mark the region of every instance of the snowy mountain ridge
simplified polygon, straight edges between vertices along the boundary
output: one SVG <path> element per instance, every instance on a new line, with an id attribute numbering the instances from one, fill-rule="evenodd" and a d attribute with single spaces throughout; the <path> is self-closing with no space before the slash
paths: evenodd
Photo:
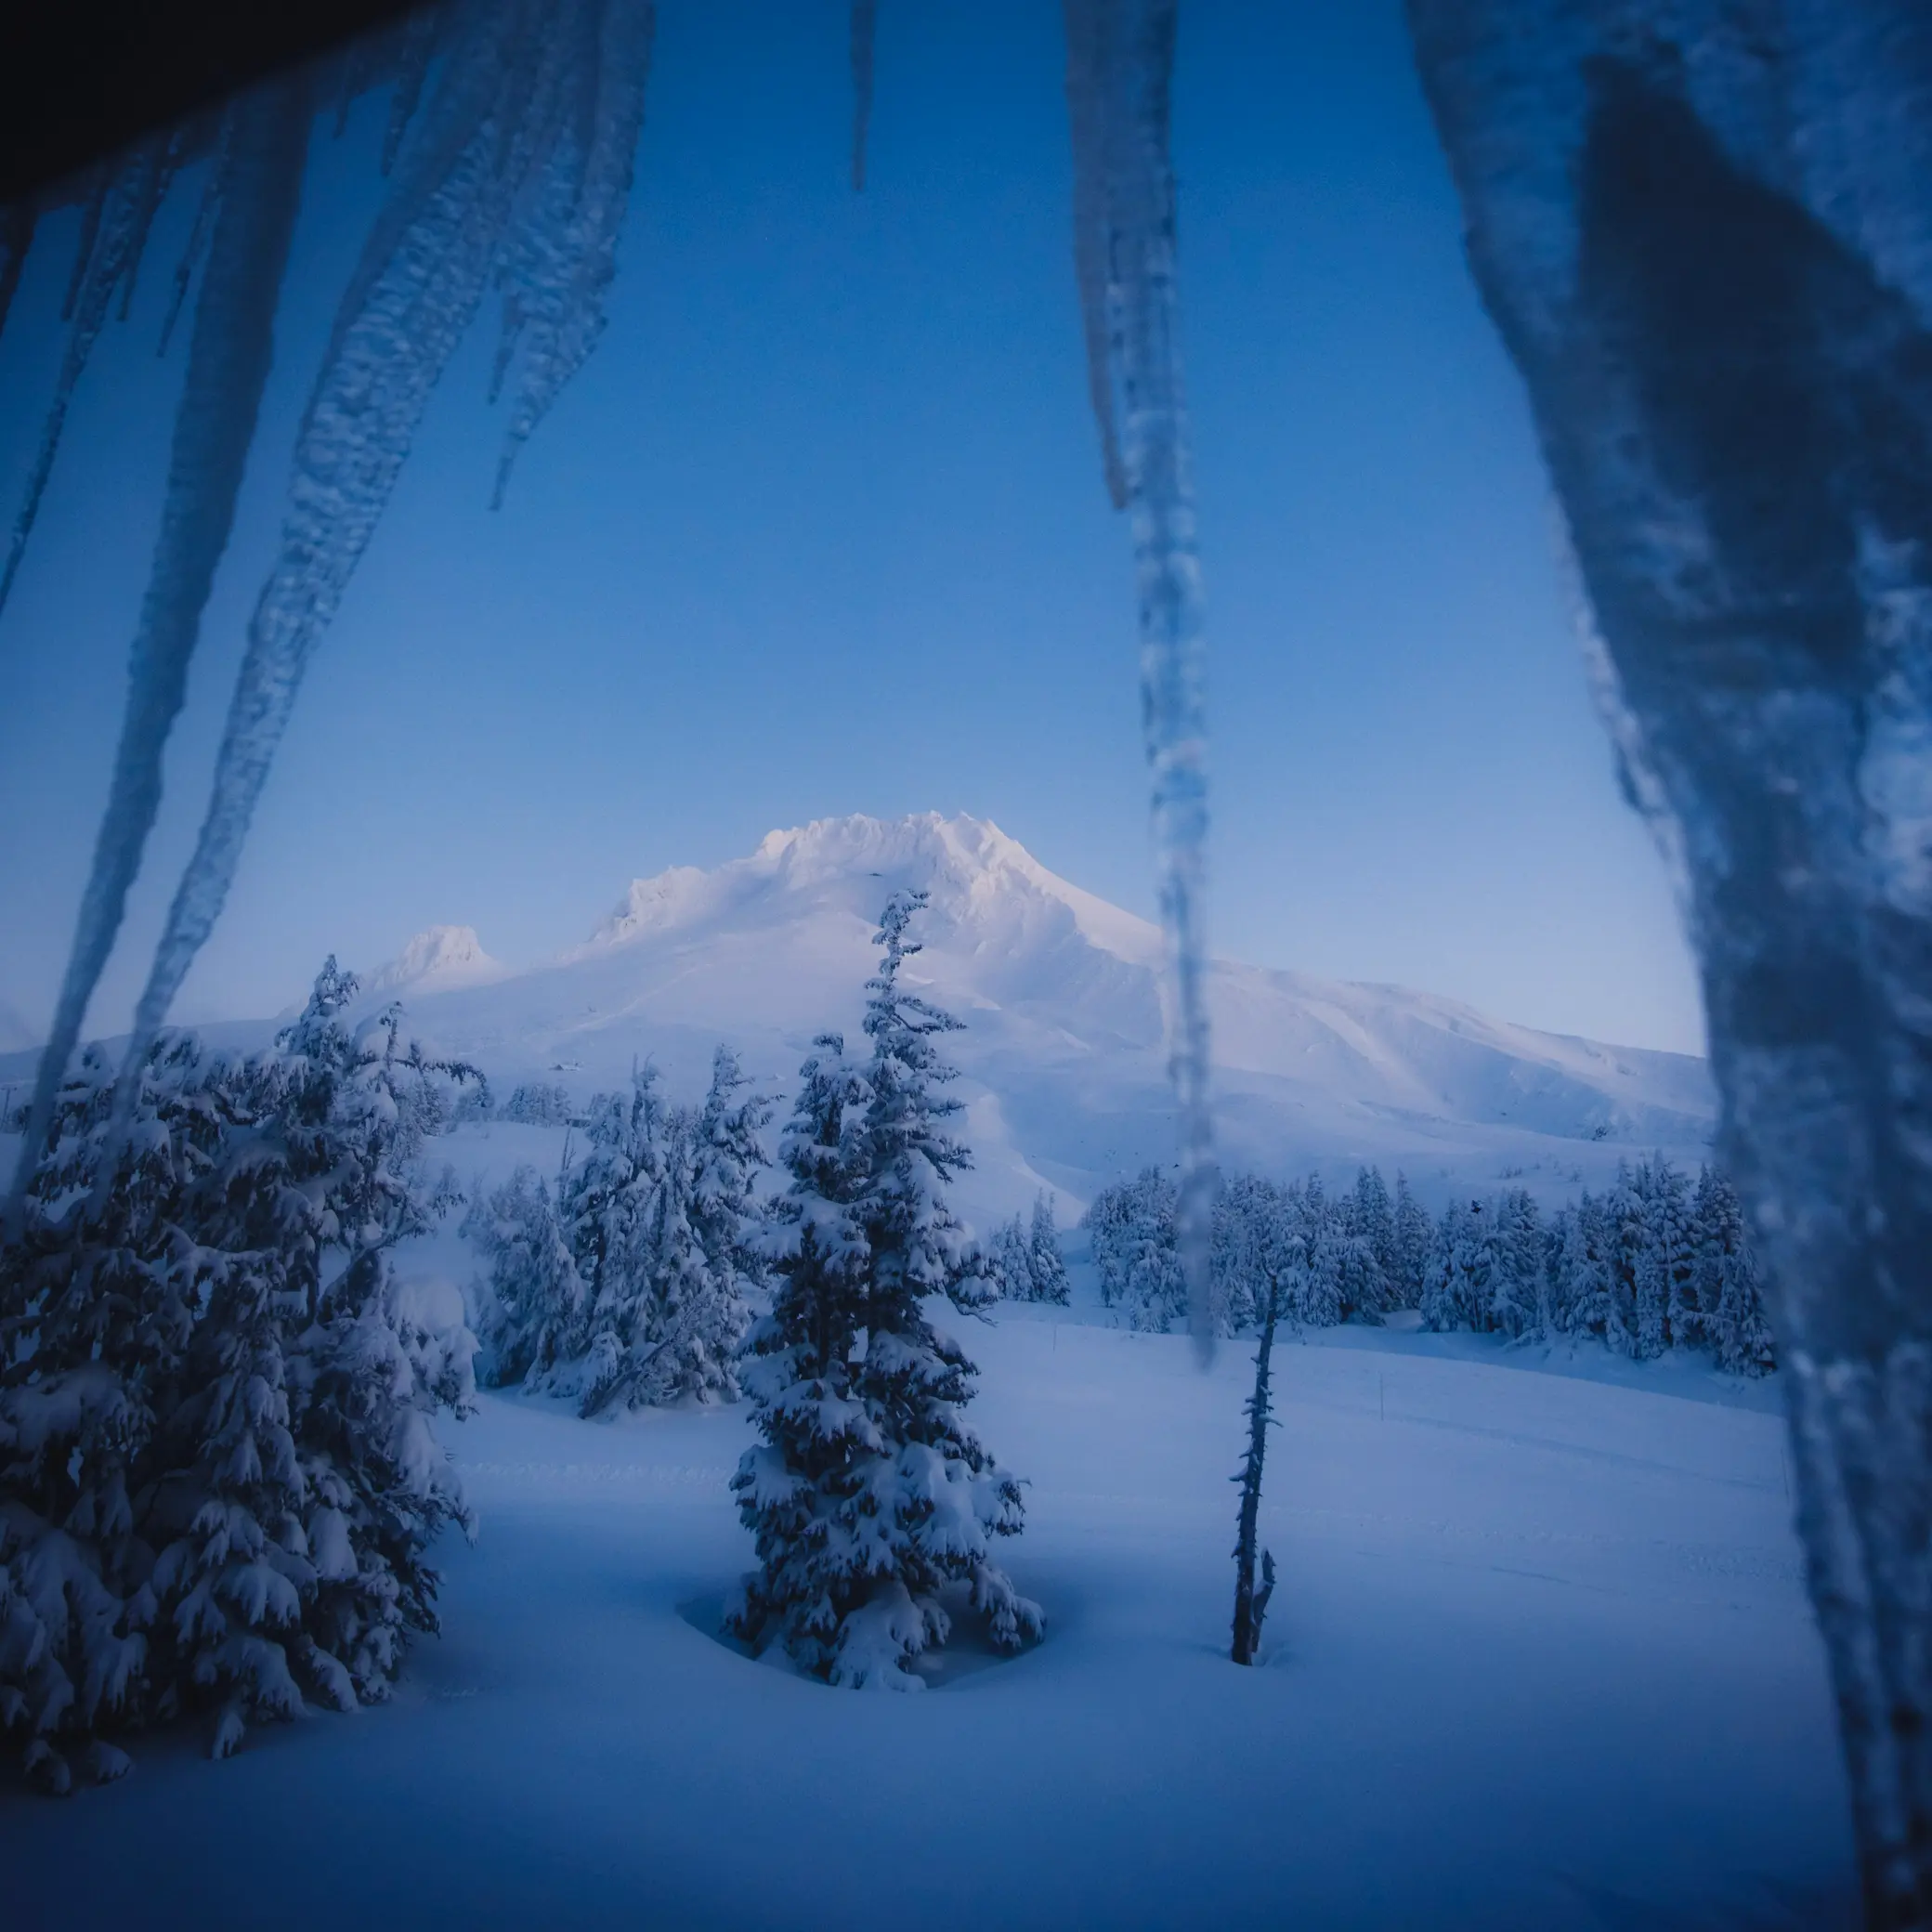
<path id="1" fill-rule="evenodd" d="M 406 994 L 413 1023 L 437 1044 L 478 1063 L 498 1084 L 545 1078 L 583 1091 L 622 1082 L 634 1060 L 655 1059 L 673 1090 L 697 1090 L 714 1043 L 731 1041 L 755 1077 L 785 1091 L 819 1031 L 858 1029 L 877 916 L 890 892 L 907 886 L 930 894 L 910 976 L 968 1023 L 951 1043 L 977 1166 L 965 1194 L 977 1212 L 1008 1212 L 1046 1185 L 1073 1211 L 1109 1180 L 1170 1155 L 1159 929 L 1061 879 L 990 821 L 928 813 L 891 821 L 855 815 L 770 833 L 750 855 L 710 869 L 681 866 L 634 882 L 585 941 L 546 965 L 515 973 L 491 960 L 469 928 L 432 928 L 371 981 L 367 999 Z M 1434 996 L 1219 961 L 1210 974 L 1220 1133 L 1227 1163 L 1285 1175 L 1315 1167 L 1341 1181 L 1365 1159 L 1405 1169 L 1426 1195 L 1513 1178 L 1553 1196 L 1606 1177 L 1620 1155 L 1659 1147 L 1694 1162 L 1706 1147 L 1714 1112 L 1707 1068 L 1690 1056 L 1617 1048 L 1508 1025 Z"/>
<path id="2" fill-rule="evenodd" d="M 511 975 L 513 969 L 491 958 L 484 949 L 474 927 L 437 925 L 416 934 L 397 957 L 372 972 L 362 981 L 364 994 L 393 996 L 405 992 L 423 993 L 492 983 Z"/>

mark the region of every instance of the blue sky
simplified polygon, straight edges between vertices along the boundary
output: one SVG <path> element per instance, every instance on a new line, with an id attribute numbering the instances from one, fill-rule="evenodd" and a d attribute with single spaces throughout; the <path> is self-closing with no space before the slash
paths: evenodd
<path id="1" fill-rule="evenodd" d="M 471 922 L 500 958 L 529 962 L 581 938 L 634 875 L 739 855 L 770 828 L 841 812 L 969 811 L 992 818 L 1078 884 L 1152 912 L 1127 531 L 1106 506 L 1087 406 L 1068 242 L 1069 173 L 1057 6 L 886 2 L 881 10 L 869 187 L 855 199 L 845 177 L 850 108 L 843 5 L 664 0 L 638 174 L 607 338 L 526 453 L 504 511 L 486 510 L 501 420 L 483 402 L 489 345 L 480 333 L 447 373 L 395 502 L 312 672 L 224 921 L 184 993 L 182 1017 L 274 1010 L 295 996 L 325 951 L 372 965 L 429 922 Z M 1410 68 L 1396 0 L 1185 6 L 1175 113 L 1185 320 L 1211 639 L 1216 949 L 1260 962 L 1447 992 L 1506 1017 L 1626 1042 L 1698 1048 L 1694 979 L 1655 854 L 1615 790 L 1607 743 L 1590 711 L 1553 557 L 1551 512 L 1519 388 L 1468 281 L 1453 195 Z M 124 653 L 147 565 L 179 362 L 152 356 L 160 307 L 193 200 L 190 182 L 156 234 L 132 323 L 110 329 L 81 392 L 43 519 L 0 637 L 0 995 L 36 1022 L 50 1007 L 107 777 Z M 277 518 L 292 429 L 333 305 L 377 195 L 377 100 L 335 142 L 320 130 L 268 403 L 236 541 L 215 597 L 149 868 L 94 1024 L 120 1025 L 199 816 L 223 704 Z M 49 226 L 0 347 L 0 500 L 10 503 L 57 362 L 69 216 Z"/>

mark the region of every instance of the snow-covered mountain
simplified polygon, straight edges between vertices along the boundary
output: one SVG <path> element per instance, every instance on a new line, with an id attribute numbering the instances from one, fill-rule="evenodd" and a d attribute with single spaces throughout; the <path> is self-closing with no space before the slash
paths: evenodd
<path id="1" fill-rule="evenodd" d="M 730 1040 L 758 1077 L 786 1090 L 818 1031 L 857 1031 L 877 912 L 898 886 L 930 893 L 916 976 L 968 1024 L 952 1043 L 979 1170 L 963 1194 L 977 1213 L 1011 1211 L 1044 1183 L 1074 1208 L 1108 1180 L 1170 1155 L 1158 929 L 1059 879 L 990 822 L 929 814 L 891 822 L 849 816 L 770 834 L 751 855 L 709 871 L 681 867 L 634 883 L 585 943 L 539 969 L 507 973 L 465 928 L 436 928 L 370 982 L 369 999 L 404 996 L 418 1031 L 484 1066 L 500 1087 L 542 1077 L 583 1093 L 624 1079 L 634 1059 L 655 1057 L 673 1092 L 699 1087 L 714 1042 Z M 1353 985 L 1221 961 L 1210 980 L 1220 1132 L 1227 1162 L 1285 1174 L 1317 1167 L 1342 1180 L 1365 1159 L 1405 1170 L 1427 1196 L 1513 1175 L 1552 1195 L 1600 1179 L 1623 1153 L 1660 1146 L 1694 1161 L 1708 1142 L 1714 1104 L 1705 1064 L 1689 1056 L 1609 1047 L 1495 1022 L 1455 1002 L 1390 986 Z"/>
<path id="2" fill-rule="evenodd" d="M 391 999 L 493 983 L 510 975 L 511 969 L 490 957 L 482 946 L 476 930 L 468 926 L 441 925 L 429 928 L 414 936 L 396 958 L 375 970 L 363 982 L 364 994 Z"/>

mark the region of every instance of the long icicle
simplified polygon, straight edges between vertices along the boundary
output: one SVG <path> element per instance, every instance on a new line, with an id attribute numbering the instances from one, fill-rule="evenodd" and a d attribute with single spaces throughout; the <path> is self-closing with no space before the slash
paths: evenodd
<path id="1" fill-rule="evenodd" d="M 1215 1184 L 1206 998 L 1206 787 L 1205 641 L 1189 441 L 1181 377 L 1169 113 L 1176 22 L 1176 0 L 1066 0 L 1069 96 L 1076 147 L 1076 254 L 1090 344 L 1104 339 L 1108 360 L 1092 385 L 1105 450 L 1116 389 L 1122 434 L 1119 460 L 1136 559 L 1144 741 L 1152 777 L 1152 814 L 1168 980 L 1170 1064 L 1179 1116 L 1178 1250 L 1189 1292 L 1190 1329 L 1202 1360 L 1211 1358 L 1217 1323 L 1211 1299 L 1209 1244 Z"/>
<path id="2" fill-rule="evenodd" d="M 649 0 L 601 0 L 585 20 L 594 36 L 591 65 L 597 83 L 577 105 L 576 128 L 565 130 L 577 162 L 550 171 L 573 190 L 554 247 L 521 251 L 525 261 L 543 260 L 543 269 L 513 296 L 516 306 L 514 332 L 506 328 L 505 349 L 523 345 L 522 374 L 499 466 L 491 507 L 500 507 L 516 457 L 564 388 L 593 353 L 606 327 L 607 293 L 615 278 L 617 242 L 630 196 L 645 107 L 655 32 L 655 10 Z"/>
<path id="3" fill-rule="evenodd" d="M 391 494 L 433 387 L 482 298 L 516 214 L 529 205 L 529 183 L 556 158 L 556 103 L 574 76 L 562 71 L 572 40 L 554 33 L 551 10 L 532 0 L 463 8 L 462 28 L 420 137 L 411 147 L 341 306 L 315 391 L 299 433 L 280 553 L 255 606 L 199 841 L 176 890 L 137 1013 L 123 1071 L 120 1111 L 131 1103 L 135 1077 L 181 983 L 224 906 L 250 822 L 315 645 L 326 630 Z"/>
<path id="4" fill-rule="evenodd" d="M 1121 460 L 1114 405 L 1107 315 L 1108 229 L 1105 144 L 1108 115 L 1104 96 L 1105 36 L 1112 20 L 1105 0 L 1064 0 L 1063 11 L 1067 46 L 1067 93 L 1073 152 L 1074 261 L 1081 309 L 1090 405 L 1101 441 L 1104 482 L 1111 503 L 1117 511 L 1127 507 L 1128 489 Z"/>
<path id="5" fill-rule="evenodd" d="M 7 1217 L 15 1226 L 48 1131 L 66 1065 L 114 941 L 161 800 L 163 749 L 185 694 L 189 667 L 217 565 L 227 542 L 272 355 L 273 321 L 299 202 L 309 120 L 308 83 L 299 72 L 239 98 L 230 111 L 234 165 L 214 225 L 176 424 L 160 533 L 130 660 L 128 693 L 111 788 L 48 1043 L 43 1052 Z"/>
<path id="6" fill-rule="evenodd" d="M 4 330 L 12 301 L 17 292 L 27 255 L 31 248 L 36 223 L 35 210 L 28 202 L 0 207 L 0 333 Z"/>
<path id="7" fill-rule="evenodd" d="M 232 162 L 234 130 L 234 108 L 232 104 L 223 111 L 212 142 L 207 172 L 188 238 L 174 274 L 172 291 L 158 341 L 157 355 L 165 356 L 211 234 L 214 219 L 220 209 Z"/>
<path id="8" fill-rule="evenodd" d="M 868 131 L 874 90 L 874 58 L 877 19 L 877 0 L 852 0 L 849 38 L 853 84 L 852 185 L 855 193 L 865 189 Z"/>
<path id="9" fill-rule="evenodd" d="M 149 200 L 152 176 L 162 166 L 164 139 L 146 142 L 122 162 L 100 204 L 98 239 L 89 249 L 73 303 L 72 324 L 62 365 L 0 574 L 0 607 L 3 611 L 26 549 L 59 447 L 72 397 L 107 317 L 111 300 L 144 237 L 153 211 Z"/>

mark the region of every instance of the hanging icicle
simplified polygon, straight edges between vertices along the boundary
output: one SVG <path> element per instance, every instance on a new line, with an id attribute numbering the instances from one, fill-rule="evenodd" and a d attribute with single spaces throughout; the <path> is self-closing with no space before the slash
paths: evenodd
<path id="1" fill-rule="evenodd" d="M 877 0 L 853 0 L 850 16 L 850 59 L 854 86 L 852 157 L 852 183 L 855 192 L 862 192 L 865 186 L 868 130 L 873 98 L 874 55 L 877 17 Z"/>
<path id="2" fill-rule="evenodd" d="M 450 9 L 425 7 L 411 14 L 406 23 L 398 55 L 395 88 L 382 151 L 381 171 L 385 177 L 392 173 L 405 136 L 418 109 L 430 66 L 438 49 Z"/>
<path id="3" fill-rule="evenodd" d="M 316 644 L 326 630 L 391 494 L 433 387 L 493 279 L 513 272 L 532 305 L 532 340 L 512 426 L 513 449 L 594 344 L 631 171 L 653 18 L 647 0 L 577 0 L 566 9 L 531 0 L 477 0 L 452 14 L 452 41 L 424 124 L 400 155 L 395 185 L 345 296 L 298 438 L 280 551 L 255 607 L 199 841 L 176 890 L 137 1013 L 125 1067 L 137 1068 L 226 900 L 248 827 Z"/>
<path id="4" fill-rule="evenodd" d="M 1189 445 L 1181 366 L 1169 108 L 1176 20 L 1175 0 L 1064 0 L 1076 182 L 1076 265 L 1083 301 L 1092 390 L 1111 494 L 1129 510 L 1136 562 L 1144 739 L 1152 776 L 1152 815 L 1167 957 L 1170 1062 L 1179 1115 L 1178 1250 L 1189 1289 L 1190 1328 L 1203 1360 L 1211 1355 L 1216 1324 L 1210 1299 L 1209 1239 L 1215 1181 L 1210 1105 L 1205 923 L 1207 821 L 1204 635 Z"/>
<path id="5" fill-rule="evenodd" d="M 234 110 L 232 105 L 221 114 L 213 139 L 207 172 L 188 238 L 175 273 L 171 296 L 158 342 L 157 354 L 165 356 L 211 232 L 228 184 L 232 161 Z"/>
<path id="6" fill-rule="evenodd" d="M 4 333 L 6 321 L 20 279 L 35 229 L 35 211 L 30 204 L 0 206 L 0 333 Z"/>
<path id="7" fill-rule="evenodd" d="M 309 118 L 308 85 L 300 72 L 242 96 L 228 111 L 233 176 L 213 228 L 176 427 L 159 537 L 130 660 L 128 692 L 111 788 L 48 1042 L 42 1057 L 9 1210 L 16 1215 L 41 1155 L 69 1059 L 114 940 L 160 801 L 164 744 L 182 703 L 201 618 L 229 530 L 271 358 L 273 320 L 300 195 Z"/>
<path id="8" fill-rule="evenodd" d="M 521 356 L 521 375 L 501 457 L 491 506 L 499 509 L 517 456 L 561 392 L 592 354 L 607 325 L 606 300 L 615 277 L 617 240 L 629 202 L 637 143 L 642 125 L 655 26 L 654 9 L 647 0 L 607 0 L 575 8 L 582 42 L 554 152 L 541 166 L 537 216 L 522 223 L 507 269 L 506 324 L 493 386 L 500 387 L 514 356 Z"/>
<path id="9" fill-rule="evenodd" d="M 137 260 L 159 202 L 153 191 L 155 176 L 164 167 L 169 137 L 160 136 L 137 146 L 117 165 L 104 189 L 90 198 L 70 307 L 72 324 L 62 365 L 0 574 L 0 610 L 4 610 L 35 521 L 60 443 L 72 397 L 104 323 L 116 291 Z"/>

